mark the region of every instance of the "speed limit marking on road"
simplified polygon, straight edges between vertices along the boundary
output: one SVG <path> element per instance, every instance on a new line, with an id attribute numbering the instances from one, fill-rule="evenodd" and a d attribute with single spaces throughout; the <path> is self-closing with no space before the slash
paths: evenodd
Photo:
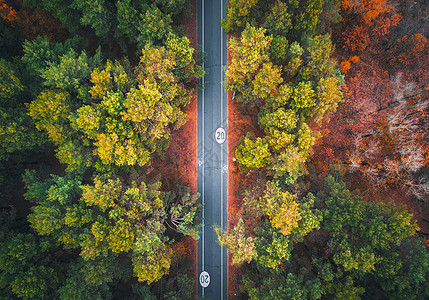
<path id="1" fill-rule="evenodd" d="M 206 271 L 202 271 L 200 274 L 199 279 L 200 285 L 204 288 L 208 287 L 210 283 L 210 276 L 208 272 Z"/>
<path id="2" fill-rule="evenodd" d="M 223 144 L 225 142 L 226 138 L 226 132 L 224 128 L 222 127 L 218 127 L 215 132 L 215 139 L 218 144 Z"/>

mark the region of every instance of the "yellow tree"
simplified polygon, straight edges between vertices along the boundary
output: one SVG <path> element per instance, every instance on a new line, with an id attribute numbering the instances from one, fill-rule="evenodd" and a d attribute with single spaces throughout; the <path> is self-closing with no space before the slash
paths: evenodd
<path id="1" fill-rule="evenodd" d="M 43 130 L 47 132 L 50 139 L 56 144 L 62 144 L 69 138 L 71 131 L 68 123 L 68 116 L 71 110 L 70 103 L 70 94 L 66 92 L 59 92 L 51 90 L 46 90 L 39 95 L 35 100 L 30 103 L 28 107 L 30 116 L 36 121 L 36 126 L 38 130 Z"/>
<path id="2" fill-rule="evenodd" d="M 269 62 L 269 51 L 272 38 L 271 36 L 265 36 L 266 30 L 261 28 L 256 28 L 251 26 L 247 26 L 240 38 L 231 37 L 229 41 L 229 46 L 231 57 L 231 61 L 228 67 L 226 74 L 228 78 L 228 89 L 239 92 L 245 86 L 251 84 L 252 81 L 261 64 Z"/>
<path id="3" fill-rule="evenodd" d="M 298 227 L 298 223 L 301 219 L 301 215 L 299 211 L 299 205 L 296 200 L 297 200 L 297 196 L 290 193 L 286 191 L 281 191 L 281 190 L 277 182 L 271 181 L 267 182 L 264 194 L 260 200 L 263 201 L 264 209 L 265 213 L 269 216 L 271 224 L 274 228 L 278 228 L 281 232 L 285 236 L 290 234 L 294 228 Z"/>
<path id="4" fill-rule="evenodd" d="M 239 30 L 244 28 L 255 15 L 257 11 L 258 0 L 233 0 L 228 2 L 227 15 L 227 20 L 222 20 L 222 25 L 226 32 L 228 33 Z"/>
<path id="5" fill-rule="evenodd" d="M 232 262 L 238 265 L 246 262 L 248 263 L 258 256 L 257 255 L 255 247 L 254 238 L 249 236 L 246 236 L 245 231 L 244 222 L 241 217 L 238 222 L 233 229 L 228 232 L 223 232 L 222 234 L 222 229 L 219 227 L 215 227 L 215 231 L 218 236 L 218 240 L 220 244 L 226 246 L 232 255 Z"/>

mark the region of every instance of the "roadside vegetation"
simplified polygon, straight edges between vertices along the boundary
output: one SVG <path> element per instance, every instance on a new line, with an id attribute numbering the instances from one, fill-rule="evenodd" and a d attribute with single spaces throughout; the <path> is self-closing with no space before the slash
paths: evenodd
<path id="1" fill-rule="evenodd" d="M 164 175 L 172 156 L 167 152 L 176 133 L 187 121 L 187 107 L 194 99 L 197 82 L 204 72 L 197 62 L 198 53 L 185 35 L 186 16 L 191 16 L 194 4 L 186 0 L 170 1 L 48 1 L 0 1 L 1 32 L 0 83 L 0 168 L 2 191 L 0 230 L 0 295 L 2 299 L 189 299 L 193 297 L 195 284 L 193 240 L 198 240 L 198 224 L 196 218 L 201 209 L 192 179 Z"/>
<path id="2" fill-rule="evenodd" d="M 380 0 L 358 1 L 315 0 L 231 1 L 228 5 L 228 20 L 222 24 L 229 37 L 229 64 L 227 72 L 231 124 L 247 124 L 239 129 L 231 128 L 229 138 L 232 159 L 229 180 L 238 181 L 230 185 L 230 223 L 227 233 L 217 228 L 219 243 L 226 246 L 230 254 L 229 283 L 231 299 L 238 295 L 256 299 L 421 299 L 429 297 L 428 207 L 427 158 L 428 60 L 427 21 L 419 10 L 428 11 L 425 1 L 415 2 L 415 8 L 406 7 L 400 2 Z"/>

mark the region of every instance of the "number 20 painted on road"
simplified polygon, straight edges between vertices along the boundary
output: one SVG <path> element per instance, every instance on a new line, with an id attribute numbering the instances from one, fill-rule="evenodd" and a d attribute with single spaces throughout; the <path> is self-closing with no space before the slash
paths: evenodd
<path id="1" fill-rule="evenodd" d="M 226 138 L 226 132 L 224 128 L 222 127 L 218 127 L 215 132 L 215 139 L 218 144 L 223 144 L 225 142 Z"/>

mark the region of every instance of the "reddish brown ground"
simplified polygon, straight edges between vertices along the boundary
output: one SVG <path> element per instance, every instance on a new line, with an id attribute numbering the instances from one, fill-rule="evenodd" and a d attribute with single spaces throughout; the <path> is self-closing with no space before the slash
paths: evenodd
<path id="1" fill-rule="evenodd" d="M 190 187 L 192 193 L 197 193 L 197 169 L 196 165 L 197 147 L 197 93 L 195 89 L 192 93 L 192 98 L 190 104 L 183 110 L 187 115 L 187 122 L 179 130 L 172 132 L 172 139 L 164 157 L 154 159 L 152 165 L 154 172 L 161 175 L 164 188 L 174 188 L 176 183 Z M 192 45 L 196 50 L 197 40 L 196 0 L 189 0 L 191 7 L 190 14 L 183 21 L 185 28 L 185 34 L 189 39 Z M 192 238 L 187 237 L 180 242 L 185 248 L 184 252 L 188 255 L 187 259 L 191 262 L 187 273 L 190 278 L 196 278 L 197 263 L 196 260 L 196 242 Z"/>

